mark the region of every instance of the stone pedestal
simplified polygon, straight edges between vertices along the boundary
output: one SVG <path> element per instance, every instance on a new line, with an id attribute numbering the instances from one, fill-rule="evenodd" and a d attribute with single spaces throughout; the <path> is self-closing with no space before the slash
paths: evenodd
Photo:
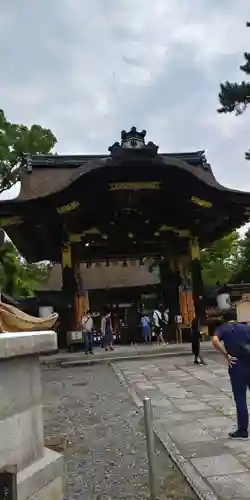
<path id="1" fill-rule="evenodd" d="M 61 455 L 44 447 L 42 408 L 42 395 L 41 376 L 39 362 L 39 354 L 52 351 L 57 349 L 57 340 L 55 332 L 51 331 L 44 332 L 24 332 L 0 334 L 0 469 L 13 465 L 17 467 L 17 500 L 62 500 L 64 495 L 65 481 L 64 461 Z"/>

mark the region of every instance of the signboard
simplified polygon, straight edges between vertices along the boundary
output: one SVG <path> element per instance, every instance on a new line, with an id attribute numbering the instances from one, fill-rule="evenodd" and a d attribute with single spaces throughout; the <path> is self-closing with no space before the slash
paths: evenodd
<path id="1" fill-rule="evenodd" d="M 73 201 L 65 205 L 63 205 L 59 207 L 56 209 L 58 213 L 59 214 L 66 214 L 75 210 L 80 206 L 80 203 L 76 200 Z"/>
<path id="2" fill-rule="evenodd" d="M 244 323 L 249 323 L 250 321 L 250 304 L 249 300 L 241 300 L 236 304 L 237 318 L 238 321 Z"/>
<path id="3" fill-rule="evenodd" d="M 94 312 L 96 311 L 92 312 L 91 313 L 91 317 L 94 318 L 100 317 L 100 312 Z"/>
<path id="4" fill-rule="evenodd" d="M 80 329 L 79 331 L 75 331 L 71 332 L 71 336 L 72 340 L 76 341 L 78 340 L 82 340 L 82 332 Z"/>
<path id="5" fill-rule="evenodd" d="M 200 206 L 200 207 L 207 208 L 208 208 L 208 209 L 212 207 L 212 202 L 205 200 L 203 200 L 195 196 L 192 196 L 191 201 L 191 202 L 196 204 Z"/>
<path id="6" fill-rule="evenodd" d="M 17 500 L 17 470 L 16 466 L 10 466 L 8 467 L 3 468 L 5 469 L 0 470 L 0 499 L 3 500 Z"/>
<path id="7" fill-rule="evenodd" d="M 0 220 L 0 223 L 2 227 L 8 227 L 14 225 L 19 225 L 23 223 L 21 217 L 17 216 L 14 216 L 12 217 L 1 218 Z"/>
<path id="8" fill-rule="evenodd" d="M 158 181 L 153 181 L 149 182 L 130 182 L 110 183 L 109 186 L 109 190 L 112 191 L 123 191 L 130 190 L 128 191 L 149 190 L 160 190 L 161 188 L 161 183 Z"/>

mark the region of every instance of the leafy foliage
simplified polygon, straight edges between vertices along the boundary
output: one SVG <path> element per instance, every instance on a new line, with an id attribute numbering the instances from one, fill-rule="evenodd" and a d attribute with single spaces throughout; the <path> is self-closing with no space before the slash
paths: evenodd
<path id="1" fill-rule="evenodd" d="M 248 230 L 243 238 L 240 243 L 241 248 L 240 249 L 241 256 L 241 260 L 240 264 L 238 268 L 232 276 L 232 282 L 237 283 L 243 282 L 248 283 L 250 283 L 250 230 Z"/>
<path id="2" fill-rule="evenodd" d="M 38 153 L 42 154 L 49 153 L 55 145 L 57 141 L 51 130 L 42 127 L 38 125 L 32 125 L 30 128 L 24 125 L 10 123 L 5 116 L 4 111 L 0 109 L 0 193 L 8 189 L 20 179 L 21 169 L 21 162 L 23 153 Z"/>
<path id="3" fill-rule="evenodd" d="M 250 82 L 243 81 L 240 83 L 231 83 L 227 81 L 220 85 L 219 101 L 221 106 L 218 110 L 219 113 L 228 113 L 235 112 L 236 115 L 240 115 L 245 111 L 248 106 L 250 102 Z M 244 72 L 246 75 L 250 75 L 250 53 L 246 52 L 244 54 L 245 63 L 240 66 L 240 70 Z M 250 152 L 246 152 L 246 159 L 250 159 Z M 250 23 L 247 23 L 246 26 L 250 28 Z"/>
<path id="4" fill-rule="evenodd" d="M 242 252 L 241 247 L 242 241 L 236 230 L 228 235 L 214 242 L 209 248 L 205 249 L 201 252 L 201 261 L 203 272 L 203 280 L 205 285 L 213 285 L 218 282 L 222 284 L 231 281 L 233 275 L 236 275 L 242 265 Z M 249 259 L 250 257 L 250 247 L 249 249 Z"/>
<path id="5" fill-rule="evenodd" d="M 34 295 L 34 291 L 38 284 L 45 282 L 48 278 L 50 268 L 50 264 L 46 263 L 38 263 L 28 264 L 20 255 L 18 251 L 11 242 L 6 242 L 0 250 L 0 280 L 1 290 L 7 294 L 18 298 L 25 297 L 30 297 Z"/>

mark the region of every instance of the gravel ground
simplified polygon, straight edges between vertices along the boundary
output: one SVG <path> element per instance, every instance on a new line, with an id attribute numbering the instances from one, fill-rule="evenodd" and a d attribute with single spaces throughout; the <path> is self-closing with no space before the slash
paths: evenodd
<path id="1" fill-rule="evenodd" d="M 142 415 L 135 406 L 126 390 L 119 382 L 111 367 L 102 364 L 97 365 L 64 369 L 43 369 L 42 373 L 44 393 L 44 407 L 45 437 L 53 437 L 66 435 L 69 441 L 69 445 L 65 452 L 68 474 L 68 493 L 67 500 L 99 500 L 103 499 L 118 500 L 138 499 L 145 500 L 149 498 L 146 454 L 144 430 Z M 161 444 L 157 442 L 157 463 L 159 494 L 160 500 L 195 500 L 196 496 L 192 491 L 163 449 Z"/>

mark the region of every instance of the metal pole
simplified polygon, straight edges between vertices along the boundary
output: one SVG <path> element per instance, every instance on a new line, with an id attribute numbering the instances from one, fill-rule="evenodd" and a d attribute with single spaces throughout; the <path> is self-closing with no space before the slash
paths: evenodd
<path id="1" fill-rule="evenodd" d="M 143 399 L 144 410 L 145 432 L 146 436 L 147 448 L 148 463 L 149 477 L 149 485 L 151 497 L 151 500 L 157 500 L 156 489 L 156 472 L 155 459 L 154 436 L 153 428 L 151 398 L 147 397 Z"/>

